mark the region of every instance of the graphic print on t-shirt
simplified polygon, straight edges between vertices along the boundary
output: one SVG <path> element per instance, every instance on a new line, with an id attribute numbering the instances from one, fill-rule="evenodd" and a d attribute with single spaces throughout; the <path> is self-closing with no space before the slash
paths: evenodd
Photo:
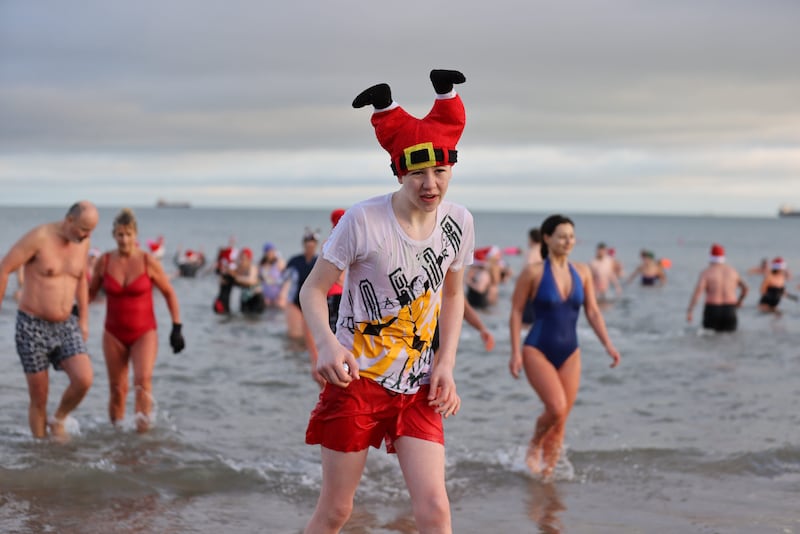
<path id="1" fill-rule="evenodd" d="M 462 245 L 463 229 L 449 214 L 440 221 L 432 245 L 416 248 L 413 253 L 379 254 L 382 264 L 391 269 L 383 280 L 360 279 L 355 287 L 350 287 L 348 293 L 352 309 L 353 299 L 359 304 L 365 313 L 362 321 L 357 321 L 351 316 L 346 318 L 345 328 L 349 328 L 353 336 L 353 353 L 368 365 L 359 372 L 364 376 L 371 378 L 388 389 L 401 392 L 414 392 L 427 380 L 433 355 L 431 345 L 438 319 L 441 301 L 441 289 L 447 269 L 458 255 Z M 399 246 L 408 248 L 410 243 L 402 242 Z"/>

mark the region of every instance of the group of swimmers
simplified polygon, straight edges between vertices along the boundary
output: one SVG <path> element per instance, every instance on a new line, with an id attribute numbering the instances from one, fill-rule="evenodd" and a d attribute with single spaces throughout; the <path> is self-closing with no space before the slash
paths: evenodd
<path id="1" fill-rule="evenodd" d="M 433 69 L 429 76 L 436 95 L 432 111 L 421 120 L 410 115 L 394 101 L 388 83 L 368 87 L 353 99 L 353 108 L 373 107 L 371 122 L 380 145 L 389 153 L 397 189 L 354 204 L 333 223 L 334 227 L 317 257 L 318 234 L 309 230 L 303 237 L 303 252 L 290 259 L 281 271 L 281 288 L 290 285 L 298 290 L 286 296 L 285 312 L 293 334 L 305 338 L 312 358 L 312 373 L 322 389 L 310 416 L 304 441 L 320 447 L 322 478 L 318 502 L 304 532 L 339 532 L 349 518 L 370 447 L 386 446 L 386 453 L 397 454 L 419 531 L 451 533 L 451 512 L 446 488 L 443 419 L 456 415 L 461 407 L 454 371 L 462 324 L 478 315 L 465 302 L 465 272 L 473 259 L 475 232 L 472 214 L 465 207 L 445 199 L 458 156 L 456 148 L 466 121 L 464 106 L 453 85 L 466 82 L 460 71 Z M 173 324 L 169 342 L 176 353 L 184 349 L 179 306 L 168 276 L 153 255 L 135 246 L 136 223 L 130 212 L 123 209 L 111 227 L 118 247 L 98 257 L 90 284 L 86 276 L 90 234 L 98 223 L 97 209 L 85 200 L 70 208 L 64 220 L 35 228 L 15 244 L 0 264 L 0 293 L 5 291 L 8 275 L 24 265 L 25 278 L 17 322 L 17 350 L 28 381 L 31 403 L 28 417 L 34 437 L 52 435 L 64 435 L 63 419 L 79 404 L 91 384 L 92 372 L 85 344 L 88 334 L 87 303 L 102 285 L 106 289 L 107 307 L 103 346 L 111 387 L 108 416 L 116 423 L 123 414 L 129 364 L 133 364 L 138 430 L 148 429 L 150 381 L 158 343 L 152 313 L 152 286 L 165 296 Z M 582 367 L 576 329 L 580 308 L 616 368 L 622 358 L 609 337 L 596 296 L 591 266 L 569 261 L 576 242 L 574 221 L 562 215 L 550 215 L 536 232 L 540 243 L 516 278 L 509 321 L 511 348 L 508 371 L 516 379 L 523 373 L 544 406 L 534 425 L 525 460 L 532 473 L 550 480 L 561 452 L 566 422 L 577 397 Z M 231 288 L 243 288 L 243 302 L 248 302 L 261 285 L 250 249 L 242 249 L 233 262 L 232 254 L 216 265 L 221 287 L 214 303 L 215 312 L 228 313 Z M 49 365 L 65 370 L 71 381 L 51 421 L 46 416 Z M 492 262 L 498 255 L 490 249 L 484 261 Z M 523 338 L 523 323 L 533 325 Z M 260 306 L 267 306 L 261 286 Z M 70 312 L 77 299 L 77 316 Z"/>

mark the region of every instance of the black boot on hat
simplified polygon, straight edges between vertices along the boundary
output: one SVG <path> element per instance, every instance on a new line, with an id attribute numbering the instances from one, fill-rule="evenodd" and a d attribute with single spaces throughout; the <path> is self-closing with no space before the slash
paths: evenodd
<path id="1" fill-rule="evenodd" d="M 353 100 L 352 105 L 355 108 L 361 108 L 368 105 L 372 105 L 377 109 L 382 109 L 391 105 L 392 101 L 391 91 L 389 85 L 385 83 L 381 83 L 368 88 L 363 91 Z"/>
<path id="2" fill-rule="evenodd" d="M 453 70 L 447 70 L 435 69 L 430 72 L 430 79 L 437 94 L 446 94 L 453 90 L 453 84 L 460 84 L 466 82 L 465 77 L 461 72 Z"/>

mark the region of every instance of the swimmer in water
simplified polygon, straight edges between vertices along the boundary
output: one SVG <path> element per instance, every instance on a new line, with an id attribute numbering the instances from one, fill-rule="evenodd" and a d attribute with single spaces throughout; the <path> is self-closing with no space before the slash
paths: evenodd
<path id="1" fill-rule="evenodd" d="M 748 288 L 735 269 L 729 265 L 725 264 L 725 250 L 720 244 L 712 244 L 709 260 L 710 265 L 701 272 L 688 306 L 687 315 L 687 322 L 692 323 L 693 311 L 701 295 L 705 294 L 705 304 L 703 316 L 703 327 L 719 332 L 731 332 L 737 329 L 737 310 L 741 305 L 748 292 Z M 735 295 L 739 288 L 739 296 Z"/>
<path id="2" fill-rule="evenodd" d="M 760 288 L 761 297 L 758 306 L 760 311 L 781 315 L 778 306 L 783 296 L 797 301 L 797 296 L 790 294 L 786 291 L 787 271 L 787 263 L 780 257 L 775 257 L 770 264 L 770 271 L 765 275 Z"/>
<path id="3" fill-rule="evenodd" d="M 626 286 L 639 276 L 641 285 L 646 287 L 663 286 L 666 282 L 666 274 L 662 266 L 655 258 L 655 254 L 651 251 L 643 249 L 640 253 L 641 263 L 631 274 L 625 282 Z"/>

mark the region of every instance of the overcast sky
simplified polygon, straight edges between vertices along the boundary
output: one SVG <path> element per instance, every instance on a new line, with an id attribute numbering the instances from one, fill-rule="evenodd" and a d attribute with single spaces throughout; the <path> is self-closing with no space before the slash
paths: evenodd
<path id="1" fill-rule="evenodd" d="M 781 203 L 800 203 L 800 1 L 607 0 L 577 2 L 485 0 L 384 2 L 347 0 L 302 2 L 169 0 L 125 2 L 0 0 L 0 205 L 62 205 L 81 197 L 109 206 L 150 206 L 160 197 L 211 206 L 342 206 L 398 187 L 369 122 L 370 110 L 350 107 L 353 97 L 372 83 L 389 82 L 396 100 L 417 117 L 428 113 L 434 96 L 427 74 L 431 68 L 457 68 L 468 80 L 458 87 L 468 114 L 448 197 L 475 210 L 773 215 Z"/>

